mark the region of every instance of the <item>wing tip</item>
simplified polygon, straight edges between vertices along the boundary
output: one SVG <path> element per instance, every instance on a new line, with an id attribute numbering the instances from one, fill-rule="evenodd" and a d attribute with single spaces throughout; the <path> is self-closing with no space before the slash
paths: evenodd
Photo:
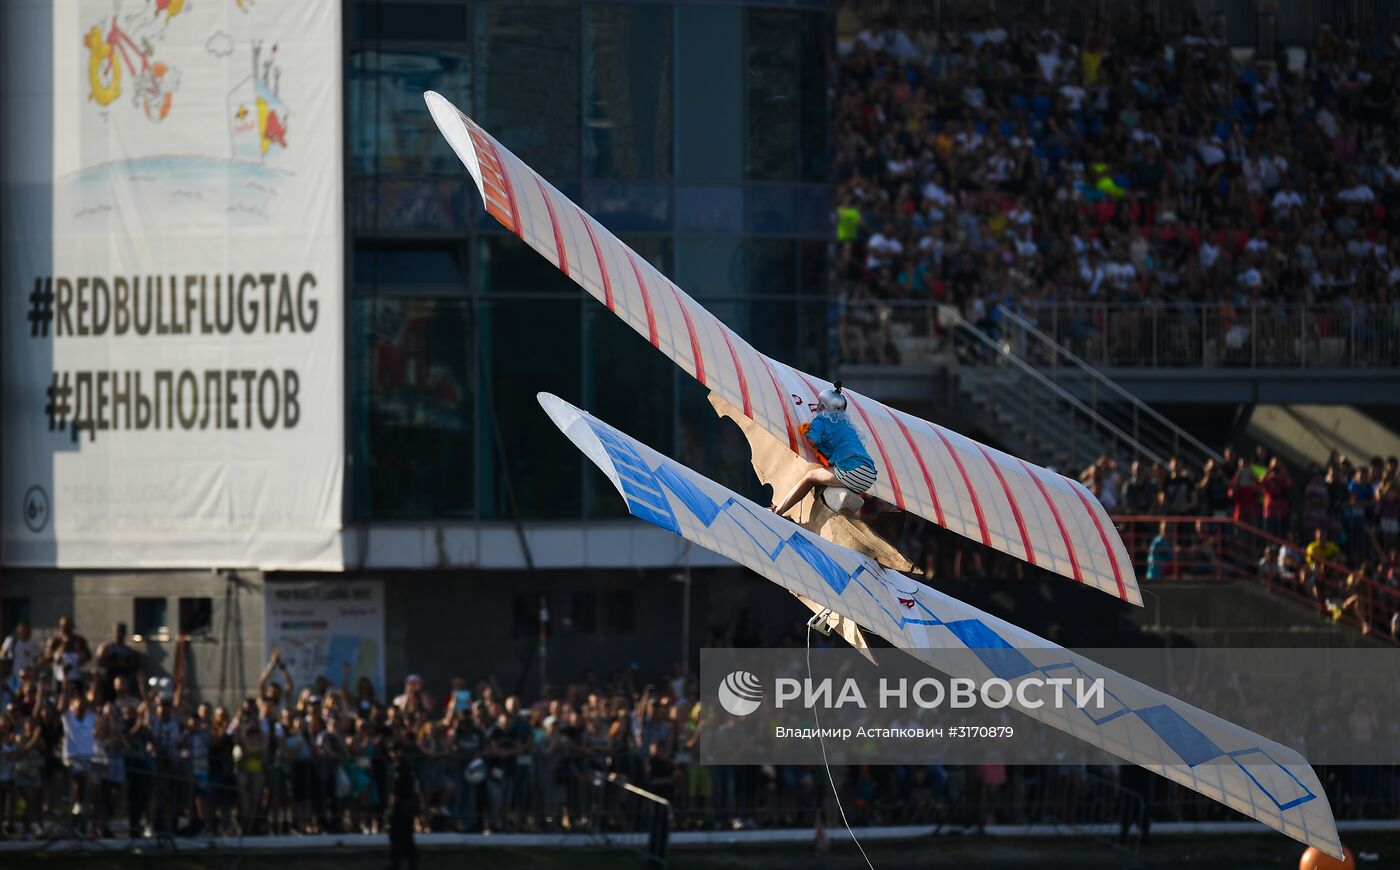
<path id="1" fill-rule="evenodd" d="M 570 423 L 581 415 L 581 411 L 555 395 L 546 391 L 541 391 L 536 394 L 537 401 L 546 413 L 559 429 L 565 430 Z"/>
<path id="2" fill-rule="evenodd" d="M 448 100 L 436 91 L 427 90 L 422 93 L 429 111 L 439 130 L 462 162 L 476 184 L 484 202 L 485 196 L 480 165 L 474 146 L 462 120 L 465 116 Z"/>

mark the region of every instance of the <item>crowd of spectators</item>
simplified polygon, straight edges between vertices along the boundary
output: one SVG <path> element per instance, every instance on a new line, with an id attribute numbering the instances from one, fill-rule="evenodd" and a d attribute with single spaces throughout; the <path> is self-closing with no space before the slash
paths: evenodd
<path id="1" fill-rule="evenodd" d="M 1396 456 L 1357 464 L 1337 452 L 1296 480 L 1284 462 L 1259 446 L 1250 457 L 1238 456 L 1228 447 L 1221 462 L 1209 458 L 1199 471 L 1174 457 L 1165 468 L 1155 463 L 1133 462 L 1125 475 L 1113 457 L 1103 456 L 1079 476 L 1111 514 L 1127 517 L 1169 517 L 1155 523 L 1151 536 L 1134 525 L 1127 536 L 1148 581 L 1190 577 L 1220 577 L 1230 561 L 1239 569 L 1250 566 L 1264 581 L 1300 591 L 1339 618 L 1343 612 L 1359 613 L 1374 604 L 1360 624 L 1364 632 L 1378 629 L 1400 638 L 1400 476 Z M 1382 593 L 1365 598 L 1367 586 Z"/>
<path id="2" fill-rule="evenodd" d="M 185 640 L 178 643 L 173 676 L 146 678 L 141 654 L 128 643 L 123 625 L 94 651 L 69 619 L 42 644 L 23 623 L 4 642 L 3 714 L 0 718 L 0 833 L 9 838 L 95 836 L 147 837 L 380 832 L 396 811 L 410 814 L 418 831 L 532 831 L 607 830 L 633 812 L 601 785 L 614 778 L 637 784 L 672 802 L 673 825 L 688 828 L 833 825 L 835 808 L 820 767 L 697 765 L 696 746 L 705 726 L 694 680 L 677 666 L 640 688 L 636 666 L 601 679 L 589 670 L 575 683 L 530 703 L 502 691 L 493 679 L 455 678 L 434 692 L 416 674 L 406 677 L 400 691 L 383 698 L 368 677 L 335 685 L 324 677 L 297 689 L 276 652 L 261 675 L 256 695 L 231 708 L 198 701 L 184 684 Z M 836 768 L 835 778 L 852 824 L 1117 821 L 1117 794 L 1141 788 L 1130 769 L 1071 765 L 1053 767 L 909 765 Z M 1185 790 L 1161 788 L 1154 812 L 1174 818 L 1219 818 L 1226 810 Z M 1384 769 L 1367 778 L 1365 801 L 1393 801 L 1393 770 Z M 1333 777 L 1339 805 L 1359 794 L 1353 775 L 1343 771 Z"/>
<path id="3" fill-rule="evenodd" d="M 1074 40 L 1052 21 L 1024 20 L 1005 27 L 988 14 L 949 25 L 872 20 L 841 53 L 835 87 L 836 301 L 844 358 L 887 362 L 894 353 L 878 302 L 934 300 L 958 307 L 968 321 L 995 332 L 1000 304 L 1033 314 L 1043 304 L 1142 303 L 1209 305 L 1225 324 L 1218 331 L 1237 346 L 1248 340 L 1247 319 L 1229 320 L 1247 305 L 1279 311 L 1282 303 L 1315 303 L 1330 312 L 1311 327 L 1366 339 L 1363 347 L 1393 354 L 1400 325 L 1400 253 L 1391 242 L 1400 227 L 1400 21 L 1338 31 L 1324 23 L 1301 65 L 1231 51 L 1218 22 L 1208 28 L 1192 18 L 1180 34 L 1164 35 L 1150 17 L 1124 28 L 1096 28 Z M 1084 317 L 1085 331 L 1104 327 Z"/>
<path id="4" fill-rule="evenodd" d="M 1335 451 L 1324 465 L 1312 467 L 1296 482 L 1286 463 L 1260 445 L 1246 458 L 1227 446 L 1220 461 L 1208 457 L 1201 469 L 1192 468 L 1174 456 L 1166 466 L 1135 460 L 1125 474 L 1112 456 L 1104 456 L 1083 470 L 1078 478 L 1092 491 L 1110 514 L 1133 516 L 1191 516 L 1225 519 L 1259 528 L 1274 538 L 1311 542 L 1319 528 L 1333 544 L 1330 552 L 1353 564 L 1386 560 L 1400 542 L 1400 478 L 1397 474 L 1397 457 L 1376 457 L 1359 464 Z"/>
<path id="5" fill-rule="evenodd" d="M 1376 457 L 1359 464 L 1336 452 L 1325 463 L 1298 473 L 1262 446 L 1243 457 L 1227 446 L 1220 460 L 1208 459 L 1197 468 L 1174 456 L 1165 466 L 1145 460 L 1121 463 L 1116 457 L 1104 454 L 1077 475 L 1114 518 L 1140 578 L 1149 583 L 1167 580 L 1253 577 L 1309 600 L 1336 619 L 1347 616 L 1364 631 L 1400 640 L 1400 475 L 1396 457 Z M 906 517 L 896 546 L 929 578 L 957 581 L 1034 577 L 1039 570 L 914 517 Z"/>

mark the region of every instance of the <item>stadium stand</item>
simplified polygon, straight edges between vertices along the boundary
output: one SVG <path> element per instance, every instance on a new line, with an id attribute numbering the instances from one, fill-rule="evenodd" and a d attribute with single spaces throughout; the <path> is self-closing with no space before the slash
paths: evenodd
<path id="1" fill-rule="evenodd" d="M 849 362 L 892 361 L 897 354 L 888 335 L 889 312 L 908 304 L 949 304 L 995 336 L 1001 304 L 1037 320 L 1053 337 L 1099 363 L 1121 365 L 1201 365 L 1204 336 L 1221 338 L 1211 363 L 1298 362 L 1307 349 L 1337 364 L 1386 365 L 1400 355 L 1400 256 L 1391 248 L 1400 214 L 1396 73 L 1400 68 L 1400 26 L 1340 34 L 1324 26 L 1302 64 L 1280 63 L 1237 50 L 1194 18 L 1178 36 L 1166 37 L 1148 17 L 1126 29 L 1091 28 L 1075 41 L 1054 23 L 1026 18 L 1009 30 L 989 16 L 900 26 L 889 20 L 867 22 L 840 58 L 836 99 L 836 296 L 842 352 Z"/>

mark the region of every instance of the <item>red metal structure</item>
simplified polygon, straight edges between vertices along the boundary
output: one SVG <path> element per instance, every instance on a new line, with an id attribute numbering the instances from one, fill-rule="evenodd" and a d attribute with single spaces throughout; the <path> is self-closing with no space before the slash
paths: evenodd
<path id="1" fill-rule="evenodd" d="M 1314 565 L 1307 564 L 1304 544 L 1287 541 L 1256 527 L 1227 518 L 1196 516 L 1118 516 L 1114 518 L 1143 585 L 1168 580 L 1239 578 L 1255 580 L 1270 590 L 1310 605 L 1318 612 L 1359 628 L 1365 634 L 1400 644 L 1396 629 L 1400 627 L 1400 589 L 1373 577 L 1359 576 L 1357 571 L 1334 561 L 1320 561 Z M 1286 552 L 1280 561 L 1280 549 Z"/>

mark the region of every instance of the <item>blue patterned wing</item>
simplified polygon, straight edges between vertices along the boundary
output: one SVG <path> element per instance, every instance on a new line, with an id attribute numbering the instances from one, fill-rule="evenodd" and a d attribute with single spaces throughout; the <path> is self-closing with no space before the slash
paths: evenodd
<path id="1" fill-rule="evenodd" d="M 729 558 L 797 594 L 841 614 L 943 673 L 980 680 L 996 677 L 1015 685 L 1020 679 L 1085 676 L 1104 679 L 1106 701 L 1096 709 L 1010 704 L 1021 712 L 1222 803 L 1329 854 L 1342 854 L 1330 807 L 1313 768 L 1297 752 L 1108 669 L 837 544 L 825 540 L 649 448 L 624 433 L 550 394 L 538 398 L 557 426 L 610 478 L 634 515 Z"/>

